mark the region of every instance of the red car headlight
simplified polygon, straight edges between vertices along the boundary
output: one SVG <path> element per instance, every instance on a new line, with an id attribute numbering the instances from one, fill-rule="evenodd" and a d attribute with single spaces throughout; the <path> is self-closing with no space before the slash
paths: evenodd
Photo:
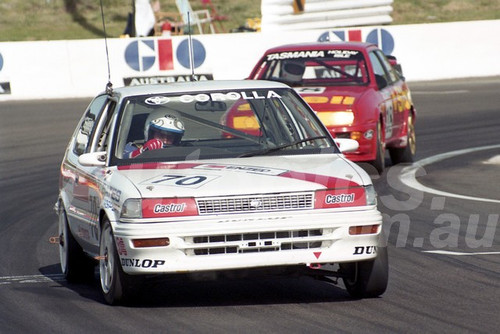
<path id="1" fill-rule="evenodd" d="M 348 126 L 353 124 L 354 120 L 354 113 L 351 111 L 322 111 L 317 113 L 318 118 L 321 120 L 324 125 L 328 127 L 331 126 Z"/>

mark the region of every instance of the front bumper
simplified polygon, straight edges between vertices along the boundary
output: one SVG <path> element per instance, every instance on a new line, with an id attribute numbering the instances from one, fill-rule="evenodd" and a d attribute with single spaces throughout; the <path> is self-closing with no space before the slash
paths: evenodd
<path id="1" fill-rule="evenodd" d="M 112 222 L 117 249 L 123 269 L 127 274 L 166 274 L 281 266 L 360 261 L 375 258 L 381 230 L 382 216 L 375 206 L 361 209 L 327 209 L 310 211 L 228 215 L 220 215 L 205 217 L 191 217 L 191 220 L 181 220 L 150 223 L 134 223 Z M 169 238 L 170 242 L 169 246 L 137 248 L 133 246 L 133 240 L 138 239 L 165 238 Z M 349 226 L 380 225 L 374 234 L 349 235 Z"/>
<path id="2" fill-rule="evenodd" d="M 328 128 L 333 137 L 353 139 L 357 141 L 360 147 L 356 151 L 344 153 L 347 158 L 352 161 L 371 161 L 376 159 L 376 153 L 377 147 L 376 143 L 377 139 L 377 131 L 376 124 L 371 125 L 356 126 L 337 128 Z"/>

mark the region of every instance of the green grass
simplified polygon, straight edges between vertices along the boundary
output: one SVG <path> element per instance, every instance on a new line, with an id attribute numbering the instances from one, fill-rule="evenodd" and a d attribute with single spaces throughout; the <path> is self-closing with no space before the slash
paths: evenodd
<path id="1" fill-rule="evenodd" d="M 487 20 L 500 19 L 500 0 L 395 0 L 393 6 L 393 16 L 394 24 L 410 24 L 423 23 L 446 22 L 458 21 Z"/>
<path id="2" fill-rule="evenodd" d="M 9 0 L 0 2 L 0 41 L 23 41 L 46 40 L 84 39 L 92 39 L 102 37 L 103 33 L 100 8 L 100 0 Z M 406 24 L 436 22 L 500 19 L 500 0 L 395 0 L 393 4 L 394 10 L 392 14 L 395 25 Z M 227 17 L 222 26 L 226 33 L 246 24 L 246 20 L 260 17 L 260 8 L 261 4 L 259 0 L 212 0 L 219 14 Z M 111 37 L 119 37 L 124 31 L 128 14 L 131 10 L 131 0 L 102 0 L 104 7 L 107 35 Z M 174 0 L 160 0 L 162 10 L 177 12 Z M 194 10 L 202 8 L 201 0 L 190 0 L 191 4 Z"/>

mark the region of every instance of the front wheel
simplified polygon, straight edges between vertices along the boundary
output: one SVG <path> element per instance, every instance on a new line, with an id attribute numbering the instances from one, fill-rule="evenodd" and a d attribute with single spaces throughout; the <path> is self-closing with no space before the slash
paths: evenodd
<path id="1" fill-rule="evenodd" d="M 382 295 L 386 290 L 388 283 L 388 256 L 387 247 L 377 247 L 377 257 L 372 260 L 349 263 L 344 263 L 340 265 L 341 271 L 344 274 L 343 281 L 347 291 L 354 298 L 373 298 Z"/>
<path id="2" fill-rule="evenodd" d="M 111 305 L 120 303 L 126 300 L 130 291 L 129 284 L 128 275 L 123 272 L 119 259 L 115 245 L 113 231 L 109 221 L 106 217 L 102 226 L 99 251 L 99 271 L 101 291 L 106 302 Z"/>

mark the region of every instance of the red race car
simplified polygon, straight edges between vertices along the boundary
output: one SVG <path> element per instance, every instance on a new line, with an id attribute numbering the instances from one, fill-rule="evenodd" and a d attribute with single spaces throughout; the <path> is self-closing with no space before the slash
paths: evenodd
<path id="1" fill-rule="evenodd" d="M 376 45 L 357 42 L 318 42 L 314 43 L 284 45 L 267 50 L 250 74 L 249 79 L 264 79 L 284 82 L 293 87 L 306 100 L 334 137 L 356 139 L 360 147 L 354 152 L 345 153 L 348 158 L 357 162 L 370 162 L 380 174 L 385 166 L 385 152 L 388 148 L 392 164 L 413 161 L 416 149 L 416 138 L 414 126 L 416 113 L 407 84 L 401 73 L 401 68 L 394 57 L 385 55 Z"/>

